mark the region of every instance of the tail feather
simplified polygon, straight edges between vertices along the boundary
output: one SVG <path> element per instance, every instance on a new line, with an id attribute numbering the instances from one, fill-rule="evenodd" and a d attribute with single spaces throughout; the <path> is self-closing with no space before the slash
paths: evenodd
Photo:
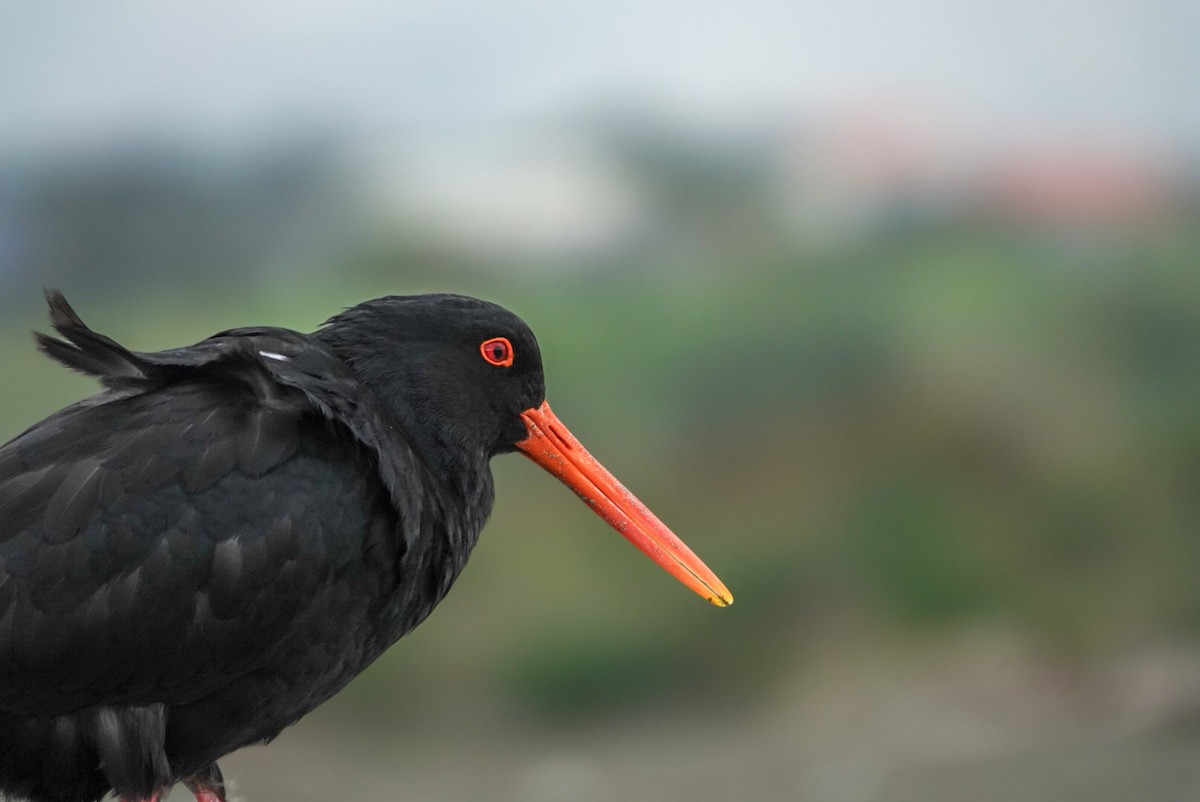
<path id="1" fill-rule="evenodd" d="M 108 386 L 117 386 L 146 379 L 146 361 L 106 336 L 91 330 L 82 320 L 58 290 L 47 290 L 46 295 L 52 326 L 65 339 L 60 339 L 38 332 L 34 334 L 38 347 L 43 353 L 77 371 L 98 377 Z"/>

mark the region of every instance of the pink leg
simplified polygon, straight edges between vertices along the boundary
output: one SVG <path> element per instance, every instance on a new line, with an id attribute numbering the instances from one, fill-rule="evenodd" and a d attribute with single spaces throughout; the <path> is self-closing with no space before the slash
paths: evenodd
<path id="1" fill-rule="evenodd" d="M 224 781 L 219 769 L 216 765 L 212 764 L 200 773 L 187 777 L 182 780 L 186 787 L 194 794 L 196 802 L 226 802 Z M 156 802 L 168 795 L 170 788 L 144 799 L 120 799 L 119 802 Z"/>
<path id="2" fill-rule="evenodd" d="M 196 783 L 188 782 L 188 786 L 195 796 L 196 802 L 225 802 L 223 791 Z M 120 800 L 120 802 L 159 802 L 160 796 L 156 794 L 144 800 Z"/>
<path id="3" fill-rule="evenodd" d="M 224 781 L 220 771 L 216 764 L 212 764 L 201 772 L 183 779 L 184 784 L 194 795 L 197 802 L 226 802 Z"/>
<path id="4" fill-rule="evenodd" d="M 222 796 L 211 790 L 197 790 L 193 791 L 195 795 L 196 802 L 224 802 Z"/>

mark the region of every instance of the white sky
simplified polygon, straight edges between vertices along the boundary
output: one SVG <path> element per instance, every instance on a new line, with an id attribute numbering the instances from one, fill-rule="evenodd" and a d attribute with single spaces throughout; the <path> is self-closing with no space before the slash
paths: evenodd
<path id="1" fill-rule="evenodd" d="M 1200 3 L 1195 0 L 706 0 L 606 0 L 602 2 L 461 0 L 257 0 L 253 3 L 212 0 L 104 0 L 0 0 L 0 155 L 102 145 L 133 136 L 161 135 L 235 146 L 305 127 L 357 136 L 401 133 L 430 139 L 484 136 L 622 99 L 661 105 L 702 123 L 722 126 L 771 117 L 808 115 L 876 94 L 938 102 L 974 120 L 1016 130 L 1097 131 L 1125 138 L 1200 147 Z"/>

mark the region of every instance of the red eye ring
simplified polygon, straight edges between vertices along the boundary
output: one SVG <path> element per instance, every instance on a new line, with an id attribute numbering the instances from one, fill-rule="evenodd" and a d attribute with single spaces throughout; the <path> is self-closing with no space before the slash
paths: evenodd
<path id="1" fill-rule="evenodd" d="M 480 349 L 482 356 L 489 364 L 500 367 L 511 367 L 514 360 L 514 350 L 510 341 L 503 337 L 487 339 L 481 344 Z"/>

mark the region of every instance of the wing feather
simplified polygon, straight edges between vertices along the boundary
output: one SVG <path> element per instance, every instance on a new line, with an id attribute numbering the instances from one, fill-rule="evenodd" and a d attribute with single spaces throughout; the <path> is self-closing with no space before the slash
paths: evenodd
<path id="1" fill-rule="evenodd" d="M 64 340 L 40 338 L 42 350 L 74 368 L 98 375 L 110 391 L 62 410 L 0 448 L 0 711 L 25 715 L 55 715 L 95 704 L 185 703 L 215 691 L 238 676 L 267 666 L 281 642 L 311 629 L 335 600 L 329 580 L 381 555 L 397 558 L 413 539 L 425 469 L 382 407 L 322 344 L 294 332 L 261 329 L 225 333 L 190 348 L 151 354 L 132 352 L 87 328 L 60 295 L 50 294 L 53 323 Z M 391 540 L 382 548 L 376 534 L 383 515 Z"/>

